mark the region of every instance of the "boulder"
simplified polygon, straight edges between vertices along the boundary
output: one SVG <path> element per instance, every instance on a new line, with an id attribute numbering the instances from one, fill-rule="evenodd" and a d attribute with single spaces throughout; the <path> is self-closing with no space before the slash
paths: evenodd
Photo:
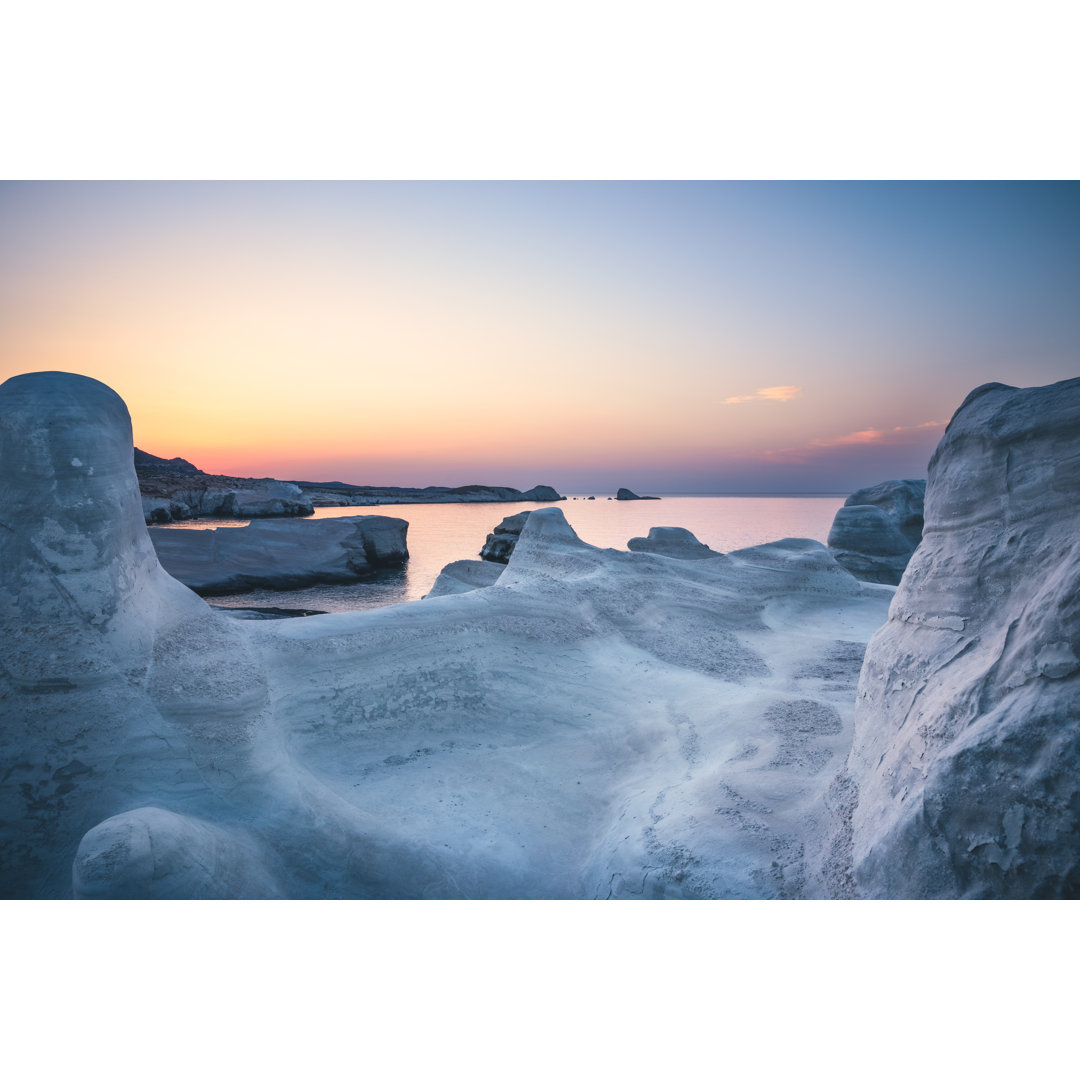
<path id="1" fill-rule="evenodd" d="M 618 501 L 627 501 L 648 499 L 653 500 L 659 499 L 659 497 L 651 496 L 641 496 L 624 487 L 619 488 L 615 497 Z"/>
<path id="2" fill-rule="evenodd" d="M 887 622 L 870 641 L 860 679 L 849 776 L 858 794 L 852 817 L 853 871 L 858 890 L 867 897 L 1080 898 L 1080 631 L 1080 378 L 1045 387 L 1021 389 L 990 383 L 972 392 L 957 411 L 930 462 L 922 540 L 898 587 Z"/>
<path id="3" fill-rule="evenodd" d="M 379 569 L 400 566 L 408 559 L 407 538 L 408 522 L 398 518 L 370 515 L 309 520 L 259 520 L 242 527 L 222 527 L 214 529 L 153 529 L 150 534 L 159 560 L 167 572 L 203 596 L 247 591 L 254 588 L 289 589 L 320 583 L 344 583 L 359 580 Z"/>
<path id="4" fill-rule="evenodd" d="M 836 515 L 827 540 L 828 545 L 839 563 L 862 580 L 893 585 L 898 584 L 912 554 L 921 540 L 923 525 L 923 506 L 926 484 L 924 480 L 893 480 L 860 490 L 849 497 Z"/>

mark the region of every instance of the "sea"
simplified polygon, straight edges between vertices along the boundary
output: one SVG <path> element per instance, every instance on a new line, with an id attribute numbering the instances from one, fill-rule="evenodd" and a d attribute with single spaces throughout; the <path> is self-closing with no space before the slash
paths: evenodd
<path id="1" fill-rule="evenodd" d="M 230 608 L 267 608 L 327 612 L 358 610 L 423 599 L 444 566 L 456 560 L 477 558 L 488 534 L 507 516 L 545 505 L 557 505 L 581 539 L 594 546 L 625 550 L 629 539 L 646 535 L 653 526 L 683 526 L 715 551 L 726 552 L 790 537 L 803 537 L 825 542 L 835 514 L 843 504 L 847 494 L 799 495 L 665 495 L 656 500 L 618 501 L 605 494 L 571 494 L 558 503 L 441 503 L 317 508 L 313 516 L 298 521 L 369 514 L 407 519 L 409 560 L 403 568 L 379 572 L 362 582 L 345 585 L 322 585 L 286 591 L 260 589 L 208 599 L 212 605 Z M 245 526 L 248 521 L 216 518 L 191 520 L 153 528 L 209 528 Z"/>

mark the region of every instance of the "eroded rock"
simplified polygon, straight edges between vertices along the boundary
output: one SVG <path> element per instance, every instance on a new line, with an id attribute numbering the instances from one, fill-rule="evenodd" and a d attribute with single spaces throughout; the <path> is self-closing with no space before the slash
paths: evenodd
<path id="1" fill-rule="evenodd" d="M 836 560 L 861 580 L 893 585 L 898 584 L 913 552 L 921 540 L 923 524 L 923 507 L 926 484 L 924 480 L 894 480 L 854 492 L 836 514 L 827 542 Z"/>
<path id="2" fill-rule="evenodd" d="M 903 576 L 885 625 L 870 642 L 861 676 L 849 773 L 860 793 L 853 817 L 854 876 L 863 895 L 878 897 L 1064 898 L 1080 896 L 1080 568 L 1080 378 L 1044 387 L 1021 389 L 991 383 L 972 392 L 957 411 L 930 463 L 922 541 Z"/>

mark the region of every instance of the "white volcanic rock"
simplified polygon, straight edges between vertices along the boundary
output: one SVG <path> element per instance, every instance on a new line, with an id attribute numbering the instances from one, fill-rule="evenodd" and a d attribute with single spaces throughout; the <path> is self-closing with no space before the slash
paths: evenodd
<path id="1" fill-rule="evenodd" d="M 694 559 L 714 557 L 719 554 L 700 542 L 690 531 L 679 527 L 651 527 L 647 538 L 637 537 L 631 538 L 627 544 L 628 550 L 650 552 L 671 558 L 686 559 Z"/>
<path id="2" fill-rule="evenodd" d="M 467 592 L 477 588 L 483 588 L 494 584 L 502 574 L 504 564 L 486 560 L 458 560 L 445 566 L 424 598 L 441 596 Z"/>
<path id="3" fill-rule="evenodd" d="M 231 769 L 238 755 L 245 755 L 253 718 L 266 702 L 256 660 L 231 623 L 161 569 L 144 526 L 132 457 L 130 421 L 122 400 L 101 382 L 75 375 L 49 372 L 18 376 L 0 386 L 0 634 L 0 757 L 5 771 L 0 790 L 0 895 L 30 897 L 71 895 L 70 865 L 82 834 L 107 817 L 142 805 L 164 790 L 177 802 L 237 784 Z"/>
<path id="4" fill-rule="evenodd" d="M 504 564 L 508 562 L 523 527 L 532 511 L 522 511 L 517 514 L 505 517 L 487 538 L 479 554 L 481 559 Z"/>
<path id="5" fill-rule="evenodd" d="M 309 515 L 313 513 L 312 501 L 295 484 L 274 480 L 235 481 L 229 486 L 197 485 L 185 476 L 181 482 L 192 486 L 178 486 L 166 496 L 144 494 L 141 499 L 145 523 L 164 523 L 198 517 L 285 517 Z M 211 477 L 214 481 L 231 478 Z"/>
<path id="6" fill-rule="evenodd" d="M 24 376 L 0 387 L 0 460 L 7 528 L 1 530 L 0 747 L 7 777 L 0 789 L 0 890 L 5 896 L 501 897 L 811 897 L 850 894 L 850 836 L 842 829 L 851 787 L 835 777 L 850 745 L 854 689 L 863 645 L 883 620 L 892 589 L 857 582 L 813 541 L 788 541 L 708 559 L 680 560 L 643 552 L 600 550 L 580 541 L 556 507 L 534 511 L 496 585 L 368 611 L 277 621 L 230 621 L 160 570 L 141 519 L 126 410 L 111 390 L 79 376 Z M 1041 654 L 1048 670 L 1063 671 L 1070 661 L 1061 651 Z"/>
<path id="7" fill-rule="evenodd" d="M 930 463 L 923 538 L 896 592 L 888 622 L 871 641 L 860 683 L 849 775 L 859 794 L 853 817 L 854 874 L 862 895 L 876 897 L 1076 898 L 1080 893 L 1080 658 L 1080 378 L 1046 387 L 1019 390 L 994 383 L 973 390 L 955 415 Z"/>
<path id="8" fill-rule="evenodd" d="M 370 515 L 312 520 L 269 520 L 252 522 L 242 527 L 222 527 L 214 529 L 152 529 L 150 536 L 162 565 L 170 574 L 202 595 L 219 595 L 259 587 L 275 589 L 296 588 L 320 582 L 333 583 L 352 582 L 380 568 L 402 565 L 408 558 L 407 543 L 408 522 L 397 518 Z"/>
<path id="9" fill-rule="evenodd" d="M 829 548 L 839 563 L 862 580 L 894 585 L 898 584 L 908 561 L 921 540 L 926 482 L 922 480 L 893 480 L 851 494 L 836 515 L 827 540 Z"/>
<path id="10" fill-rule="evenodd" d="M 73 867 L 73 892 L 76 899 L 166 899 L 180 897 L 187 899 L 221 899 L 274 898 L 280 896 L 276 880 L 268 868 L 276 862 L 271 851 L 260 847 L 250 834 L 149 806 L 117 815 L 91 829 L 80 841 Z"/>

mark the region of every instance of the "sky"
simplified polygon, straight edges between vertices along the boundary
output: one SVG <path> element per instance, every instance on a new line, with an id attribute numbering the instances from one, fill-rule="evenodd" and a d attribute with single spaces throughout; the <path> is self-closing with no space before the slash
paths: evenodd
<path id="1" fill-rule="evenodd" d="M 563 492 L 846 492 L 890 478 L 920 477 L 950 417 L 970 390 L 986 382 L 1042 386 L 1080 373 L 1080 183 L 680 182 L 17 182 L 0 185 L 0 378 L 37 370 L 68 370 L 100 379 L 125 398 L 139 448 L 229 475 L 394 485 L 551 484 Z"/>

